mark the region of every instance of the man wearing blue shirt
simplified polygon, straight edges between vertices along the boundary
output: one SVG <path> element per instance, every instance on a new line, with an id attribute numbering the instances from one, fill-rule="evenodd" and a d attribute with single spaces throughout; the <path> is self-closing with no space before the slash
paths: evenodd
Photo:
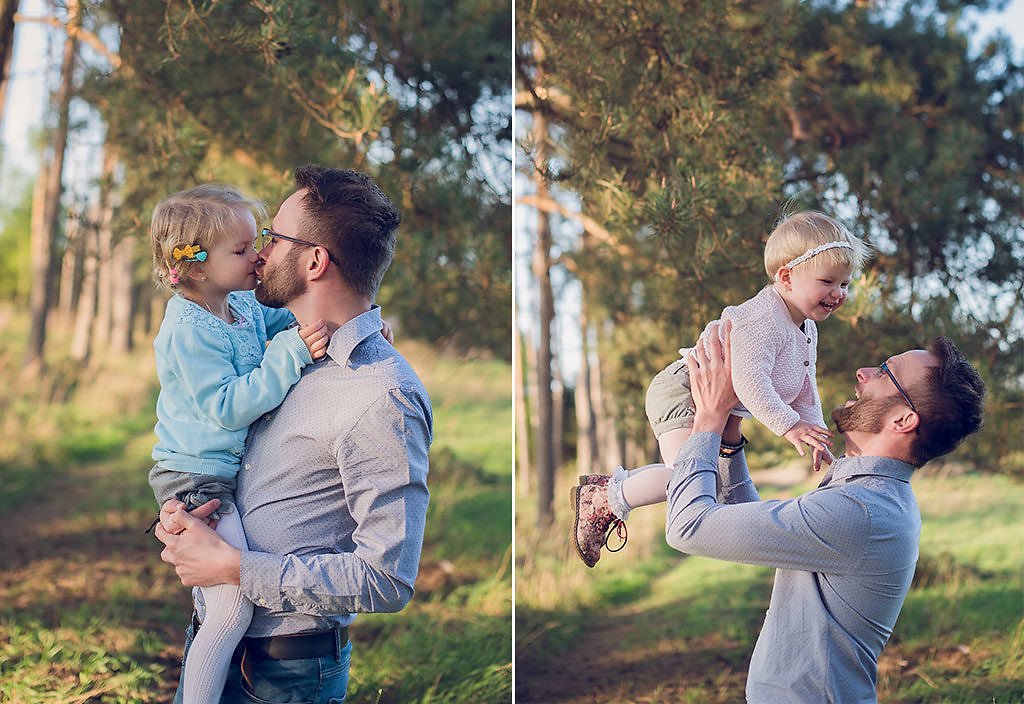
<path id="1" fill-rule="evenodd" d="M 685 553 L 777 568 L 770 605 L 752 657 L 746 687 L 747 701 L 757 704 L 876 702 L 877 659 L 888 640 L 911 583 L 918 555 L 920 516 L 909 482 L 914 469 L 956 447 L 965 437 L 981 428 L 985 384 L 948 338 L 939 337 L 925 350 L 912 350 L 889 358 L 881 366 L 857 369 L 854 398 L 832 411 L 832 418 L 846 442 L 846 454 L 835 461 L 816 490 L 786 501 L 761 501 L 747 472 L 739 418 L 729 416 L 737 401 L 731 382 L 731 352 L 713 332 L 688 360 L 696 409 L 694 431 L 676 458 L 668 492 L 666 538 L 671 546 Z"/>
<path id="2" fill-rule="evenodd" d="M 233 659 L 221 703 L 261 701 L 343 702 L 346 694 L 352 648 L 347 629 L 359 612 L 397 612 L 410 601 L 418 568 L 428 501 L 427 454 L 432 437 L 432 412 L 427 392 L 407 362 L 381 335 L 380 309 L 372 303 L 394 251 L 399 211 L 368 176 L 357 172 L 308 166 L 295 171 L 296 191 L 286 199 L 261 239 L 256 298 L 267 307 L 287 307 L 301 325 L 324 319 L 331 334 L 326 356 L 307 366 L 280 406 L 250 425 L 235 496 L 250 550 L 242 552 L 227 544 L 201 520 L 217 507 L 215 500 L 186 515 L 180 502 L 166 502 L 156 536 L 166 545 L 161 557 L 174 565 L 183 585 L 241 584 L 242 594 L 254 604 L 253 620 Z M 198 599 L 186 649 L 196 628 L 202 627 L 204 607 Z M 187 529 L 175 536 L 167 532 L 171 515 Z"/>

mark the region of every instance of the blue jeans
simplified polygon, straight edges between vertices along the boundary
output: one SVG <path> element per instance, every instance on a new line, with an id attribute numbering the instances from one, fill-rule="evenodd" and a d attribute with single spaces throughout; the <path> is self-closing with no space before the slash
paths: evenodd
<path id="1" fill-rule="evenodd" d="M 239 650 L 232 659 L 220 704 L 342 704 L 345 700 L 348 682 L 352 645 L 350 640 L 335 656 L 297 660 L 260 660 L 255 663 L 252 690 L 242 681 Z M 185 654 L 186 658 L 194 636 L 192 624 L 186 630 Z M 179 685 L 173 704 L 183 704 L 182 679 L 179 679 Z"/>

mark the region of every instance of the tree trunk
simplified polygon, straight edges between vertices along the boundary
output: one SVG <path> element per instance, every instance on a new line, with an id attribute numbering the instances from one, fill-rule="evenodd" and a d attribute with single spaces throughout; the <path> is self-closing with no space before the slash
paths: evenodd
<path id="1" fill-rule="evenodd" d="M 539 295 L 539 331 L 536 364 L 537 384 L 536 407 L 537 411 L 536 456 L 536 473 L 538 481 L 538 524 L 550 525 L 554 518 L 553 509 L 554 477 L 553 421 L 551 329 L 554 313 L 553 295 L 550 277 L 552 238 L 548 213 L 538 210 L 537 223 L 537 237 L 532 264 L 532 271 Z M 537 145 L 537 160 L 535 182 L 538 196 L 548 197 L 548 191 L 545 180 L 547 152 L 547 120 L 540 112 L 534 112 L 534 140 Z"/>
<path id="2" fill-rule="evenodd" d="M 49 274 L 50 252 L 50 243 L 44 235 L 45 228 L 43 224 L 46 210 L 46 189 L 49 166 L 45 159 L 45 148 L 40 152 L 40 163 L 32 197 L 31 222 L 29 310 L 31 318 L 30 337 L 24 360 L 25 369 L 35 372 L 42 367 L 42 339 L 36 345 L 31 338 L 33 333 L 45 335 L 45 318 L 47 307 L 46 295 L 48 288 L 47 278 Z"/>
<path id="3" fill-rule="evenodd" d="M 6 95 L 13 51 L 15 25 L 14 16 L 18 8 L 19 0 L 0 0 L 0 129 L 3 124 L 4 109 L 6 102 Z"/>
<path id="4" fill-rule="evenodd" d="M 554 384 L 552 412 L 552 444 L 553 466 L 556 476 L 558 471 L 562 466 L 564 461 L 563 452 L 565 416 L 565 389 L 557 357 L 553 355 L 552 362 L 552 372 Z"/>
<path id="5" fill-rule="evenodd" d="M 113 179 L 117 161 L 116 151 L 111 144 L 105 144 L 104 149 L 103 174 L 101 180 L 100 205 L 101 211 L 98 224 L 97 241 L 97 292 L 96 313 L 93 329 L 93 345 L 95 349 L 107 349 L 110 343 L 111 321 L 112 264 L 113 238 L 112 224 L 115 186 Z"/>
<path id="6" fill-rule="evenodd" d="M 94 215 L 79 231 L 80 239 L 84 242 L 83 255 L 83 272 L 81 289 L 78 299 L 71 350 L 72 358 L 84 364 L 88 363 L 91 350 L 92 327 L 95 319 L 98 265 L 98 234 L 97 219 Z"/>
<path id="7" fill-rule="evenodd" d="M 65 222 L 65 247 L 59 274 L 60 279 L 57 308 L 63 318 L 68 320 L 75 311 L 84 273 L 84 257 L 85 241 L 88 235 L 82 228 L 82 221 L 80 217 L 70 211 Z"/>
<path id="8" fill-rule="evenodd" d="M 42 210 L 38 223 L 39 229 L 33 226 L 33 276 L 30 303 L 31 324 L 24 366 L 41 368 L 46 335 L 46 318 L 53 301 L 53 253 L 57 230 L 59 208 L 61 196 L 61 181 L 69 123 L 69 107 L 72 91 L 73 70 L 77 44 L 75 28 L 81 23 L 77 0 L 67 0 L 69 30 L 64 46 L 60 84 L 57 94 L 58 123 L 52 134 L 53 158 L 45 172 L 46 184 Z"/>
<path id="9" fill-rule="evenodd" d="M 580 474 L 605 473 L 597 465 L 599 458 L 592 390 L 590 362 L 588 311 L 585 299 L 581 305 L 580 323 L 582 336 L 580 373 L 577 380 L 575 397 L 577 426 L 577 466 Z"/>
<path id="10" fill-rule="evenodd" d="M 604 379 L 607 375 L 607 365 L 598 354 L 597 363 L 593 368 L 595 381 L 594 397 L 596 401 L 598 438 L 602 460 L 607 472 L 617 465 L 624 465 L 623 449 L 619 438 L 614 415 L 615 407 L 615 401 L 605 387 Z"/>
<path id="11" fill-rule="evenodd" d="M 111 261 L 111 305 L 110 350 L 114 353 L 125 353 L 132 348 L 132 331 L 134 260 L 135 238 L 126 235 L 115 247 Z"/>
<path id="12" fill-rule="evenodd" d="M 515 441 L 517 464 L 517 482 L 521 491 L 528 495 L 531 489 L 530 455 L 531 443 L 531 434 L 529 428 L 529 412 L 526 395 L 527 384 L 524 367 L 526 362 L 526 352 L 522 333 L 517 329 L 513 330 L 513 340 L 515 399 Z"/>

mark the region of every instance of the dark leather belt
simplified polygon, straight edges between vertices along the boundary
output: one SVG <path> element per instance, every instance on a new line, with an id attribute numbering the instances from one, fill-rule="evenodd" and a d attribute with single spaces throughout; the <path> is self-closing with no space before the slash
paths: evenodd
<path id="1" fill-rule="evenodd" d="M 245 653 L 255 660 L 293 660 L 326 657 L 336 657 L 340 649 L 348 643 L 348 627 L 338 627 L 327 631 L 255 638 L 242 638 L 240 644 Z M 193 613 L 192 617 L 193 633 L 198 632 L 200 625 L 197 615 Z"/>

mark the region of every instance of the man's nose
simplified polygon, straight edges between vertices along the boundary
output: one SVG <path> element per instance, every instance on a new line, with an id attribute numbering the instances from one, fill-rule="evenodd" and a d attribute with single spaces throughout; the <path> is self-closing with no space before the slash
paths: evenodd
<path id="1" fill-rule="evenodd" d="M 865 382 L 871 377 L 869 375 L 872 370 L 870 368 L 858 368 L 856 372 L 856 376 L 858 381 Z"/>

